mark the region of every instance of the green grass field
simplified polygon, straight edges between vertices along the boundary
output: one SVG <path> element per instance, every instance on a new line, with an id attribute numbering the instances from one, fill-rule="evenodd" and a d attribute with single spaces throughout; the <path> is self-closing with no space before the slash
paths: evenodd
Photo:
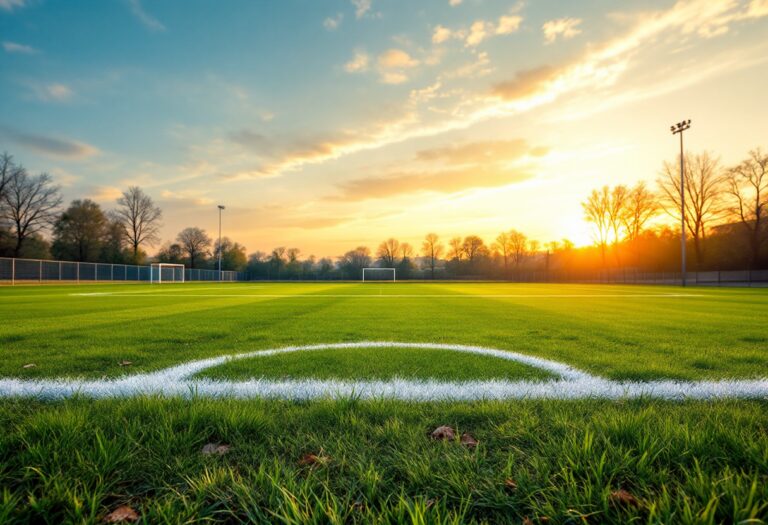
<path id="1" fill-rule="evenodd" d="M 0 522 L 96 523 L 121 503 L 135 508 L 146 523 L 234 522 L 327 523 L 520 523 L 525 519 L 553 523 L 764 523 L 768 518 L 768 400 L 685 401 L 637 400 L 414 402 L 354 399 L 309 401 L 139 398 L 94 400 L 80 397 L 60 401 L 0 399 Z M 768 290 L 621 286 L 472 283 L 324 284 L 169 284 L 0 287 L 0 378 L 111 378 L 155 371 L 191 360 L 296 345 L 369 341 L 426 342 L 485 346 L 558 361 L 616 381 L 752 379 L 768 377 Z M 445 351 L 392 348 L 301 352 L 233 361 L 202 373 L 213 378 L 326 378 L 545 379 L 545 372 L 509 361 Z M 428 432 L 445 423 L 480 440 L 476 448 L 428 439 Z M 208 442 L 231 444 L 228 454 L 211 457 L 199 451 Z M 637 499 L 627 504 L 610 494 L 623 488 Z M 321 459 L 311 466 L 301 459 L 308 453 Z"/>

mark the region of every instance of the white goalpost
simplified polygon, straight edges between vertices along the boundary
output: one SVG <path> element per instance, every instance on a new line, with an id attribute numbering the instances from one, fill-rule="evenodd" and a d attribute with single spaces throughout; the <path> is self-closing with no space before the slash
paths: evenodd
<path id="1" fill-rule="evenodd" d="M 166 283 L 185 283 L 185 268 L 183 264 L 159 263 L 152 263 L 150 266 L 150 282 L 159 284 Z"/>
<path id="2" fill-rule="evenodd" d="M 362 281 L 364 282 L 369 281 L 389 281 L 396 282 L 396 268 L 363 268 L 362 273 Z"/>

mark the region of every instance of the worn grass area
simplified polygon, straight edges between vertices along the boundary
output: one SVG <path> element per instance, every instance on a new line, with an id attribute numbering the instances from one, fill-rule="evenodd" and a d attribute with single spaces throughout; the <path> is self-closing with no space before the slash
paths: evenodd
<path id="1" fill-rule="evenodd" d="M 450 404 L 412 404 L 396 402 L 317 401 L 305 404 L 274 401 L 164 400 L 141 398 L 117 401 L 73 400 L 49 404 L 25 401 L 0 403 L 0 522 L 97 523 L 113 508 L 126 503 L 137 510 L 145 523 L 238 522 L 283 523 L 521 523 L 526 516 L 536 523 L 601 523 L 763 523 L 768 517 L 768 405 L 764 402 L 538 402 Z M 471 450 L 455 442 L 432 441 L 426 434 L 443 423 L 473 435 L 481 444 Z M 208 442 L 232 445 L 223 456 L 204 456 L 200 450 Z M 622 488 L 638 500 L 636 504 L 623 503 L 610 494 Z M 315 454 L 321 460 L 313 465 L 300 465 L 305 454 Z"/>
<path id="2" fill-rule="evenodd" d="M 0 376 L 32 377 L 81 376 L 97 378 L 153 370 L 193 359 L 290 345 L 371 340 L 387 341 L 457 343 L 507 349 L 560 361 L 612 379 L 654 379 L 755 378 L 768 374 L 768 289 L 684 289 L 695 296 L 664 296 L 684 292 L 672 287 L 455 283 L 421 284 L 222 284 L 202 283 L 179 285 L 28 286 L 0 288 Z M 134 362 L 130 369 L 117 365 L 122 359 Z M 106 294 L 86 296 L 74 293 Z M 21 368 L 35 362 L 35 368 Z"/>
<path id="3" fill-rule="evenodd" d="M 512 361 L 497 358 L 437 349 L 377 348 L 356 348 L 352 349 L 333 349 L 286 353 L 231 361 L 223 365 L 202 372 L 197 376 L 218 379 L 233 379 L 268 378 L 273 379 L 296 378 L 336 379 L 378 379 L 409 378 L 450 380 L 454 381 L 492 379 L 525 380 L 550 379 L 554 376 L 548 372 Z"/>

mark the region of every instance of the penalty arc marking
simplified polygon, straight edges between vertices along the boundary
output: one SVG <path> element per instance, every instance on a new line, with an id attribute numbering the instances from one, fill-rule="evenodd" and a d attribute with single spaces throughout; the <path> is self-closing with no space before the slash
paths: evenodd
<path id="1" fill-rule="evenodd" d="M 64 378 L 31 380 L 14 378 L 0 378 L 0 397 L 30 397 L 57 399 L 79 396 L 98 398 L 123 398 L 141 395 L 228 398 L 274 398 L 296 400 L 323 398 L 399 399 L 412 401 L 534 399 L 599 399 L 656 398 L 677 400 L 743 398 L 768 399 L 768 378 L 753 380 L 687 381 L 658 380 L 654 381 L 617 381 L 599 377 L 558 362 L 510 351 L 476 346 L 428 343 L 376 342 L 358 342 L 292 346 L 192 361 L 153 372 L 112 379 L 95 380 Z M 351 348 L 393 348 L 436 349 L 470 353 L 514 361 L 550 372 L 555 378 L 548 380 L 491 380 L 449 381 L 394 378 L 390 380 L 326 380 L 310 379 L 276 380 L 260 378 L 243 381 L 220 380 L 194 377 L 199 372 L 235 360 L 261 357 L 283 353 Z"/>

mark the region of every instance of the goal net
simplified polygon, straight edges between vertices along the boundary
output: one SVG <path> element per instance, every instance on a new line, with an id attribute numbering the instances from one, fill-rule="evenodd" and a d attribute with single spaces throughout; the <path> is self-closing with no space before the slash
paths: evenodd
<path id="1" fill-rule="evenodd" d="M 150 283 L 183 283 L 185 280 L 185 268 L 183 264 L 159 263 L 152 263 L 150 267 Z"/>
<path id="2" fill-rule="evenodd" d="M 362 282 L 379 281 L 387 281 L 392 282 L 396 281 L 396 268 L 363 268 L 362 273 Z"/>

